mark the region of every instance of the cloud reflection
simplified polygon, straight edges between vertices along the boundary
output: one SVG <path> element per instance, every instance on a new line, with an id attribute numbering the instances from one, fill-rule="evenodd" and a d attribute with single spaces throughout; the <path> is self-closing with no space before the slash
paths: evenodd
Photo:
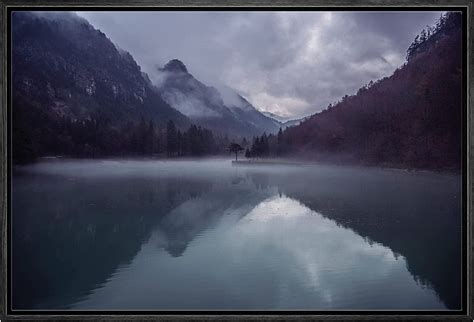
<path id="1" fill-rule="evenodd" d="M 113 309 L 117 307 L 165 309 L 381 309 L 411 308 L 422 309 L 445 308 L 434 291 L 418 284 L 407 270 L 404 257 L 398 257 L 388 248 L 376 243 L 370 243 L 353 231 L 342 227 L 285 195 L 276 195 L 263 200 L 242 218 L 238 214 L 240 209 L 232 209 L 211 229 L 207 230 L 191 242 L 181 257 L 175 258 L 155 246 L 161 235 L 157 229 L 148 243 L 144 245 L 130 265 L 121 269 L 101 288 L 95 291 L 77 307 Z"/>

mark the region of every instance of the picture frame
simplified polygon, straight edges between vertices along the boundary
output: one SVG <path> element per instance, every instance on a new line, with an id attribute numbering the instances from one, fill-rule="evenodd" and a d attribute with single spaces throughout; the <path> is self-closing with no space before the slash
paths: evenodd
<path id="1" fill-rule="evenodd" d="M 473 167 L 470 161 L 473 155 L 472 144 L 474 138 L 472 129 L 473 113 L 473 82 L 472 67 L 474 63 L 472 52 L 473 36 L 473 2 L 469 0 L 409 1 L 398 0 L 382 1 L 338 1 L 334 0 L 292 1 L 218 1 L 128 0 L 92 1 L 12 1 L 6 0 L 0 4 L 0 13 L 2 17 L 1 48 L 2 64 L 0 65 L 1 83 L 0 99 L 2 103 L 1 116 L 1 150 L 2 157 L 1 174 L 2 182 L 1 189 L 2 229 L 1 280 L 2 290 L 0 300 L 0 319 L 11 320 L 33 319 L 38 320 L 54 319 L 63 320 L 73 320 L 79 318 L 105 320 L 129 319 L 138 320 L 164 319 L 169 320 L 218 320 L 222 319 L 237 320 L 342 320 L 443 320 L 470 321 L 474 319 L 472 308 L 474 302 L 473 285 L 473 233 L 474 224 L 472 218 L 473 201 L 472 194 L 474 187 L 472 183 Z M 463 152 L 463 215 L 464 219 L 463 234 L 463 253 L 464 273 L 462 278 L 464 282 L 463 309 L 459 312 L 448 312 L 441 314 L 430 314 L 411 312 L 398 312 L 388 311 L 386 315 L 376 311 L 321 312 L 309 311 L 183 311 L 173 311 L 151 312 L 147 311 L 105 312 L 78 311 L 28 312 L 24 311 L 16 312 L 11 310 L 11 300 L 8 295 L 11 287 L 9 267 L 11 252 L 9 240 L 11 218 L 9 197 L 11 193 L 10 180 L 11 163 L 10 148 L 11 133 L 9 133 L 11 99 L 9 89 L 10 78 L 9 49 L 9 15 L 14 10 L 72 10 L 76 8 L 87 10 L 249 10 L 366 10 L 388 9 L 393 10 L 458 8 L 466 18 L 466 28 L 464 61 L 466 68 L 464 77 L 465 83 L 464 133 Z"/>

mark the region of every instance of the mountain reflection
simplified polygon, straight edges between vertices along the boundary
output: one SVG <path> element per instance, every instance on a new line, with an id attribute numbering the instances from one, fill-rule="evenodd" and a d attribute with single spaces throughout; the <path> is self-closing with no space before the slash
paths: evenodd
<path id="1" fill-rule="evenodd" d="M 194 162 L 68 162 L 59 164 L 44 164 L 17 170 L 13 182 L 13 308 L 93 308 L 116 309 L 141 308 L 153 309 L 168 308 L 346 308 L 459 308 L 460 302 L 460 181 L 458 176 L 423 173 L 406 173 L 386 170 L 316 166 L 318 167 L 233 168 L 225 161 Z"/>
<path id="2" fill-rule="evenodd" d="M 361 237 L 314 212 L 294 199 L 277 195 L 263 200 L 243 217 L 230 213 L 231 217 L 221 222 L 204 236 L 192 242 L 192 246 L 181 261 L 173 261 L 163 253 L 157 252 L 152 245 L 159 239 L 160 232 L 156 231 L 150 242 L 144 245 L 131 264 L 110 279 L 105 286 L 97 290 L 85 300 L 77 304 L 77 308 L 115 308 L 130 305 L 134 308 L 148 309 L 156 307 L 168 309 L 209 309 L 303 308 L 324 309 L 353 308 L 444 308 L 443 304 L 431 289 L 420 288 L 406 268 L 404 258 L 397 260 L 390 249 L 379 244 L 369 244 Z M 113 294 L 134 294 L 118 297 Z M 398 285 L 392 285 L 395 278 Z"/>

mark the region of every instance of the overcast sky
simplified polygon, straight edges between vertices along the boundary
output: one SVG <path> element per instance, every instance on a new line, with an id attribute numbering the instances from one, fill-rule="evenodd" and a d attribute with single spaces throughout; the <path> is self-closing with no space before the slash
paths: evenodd
<path id="1" fill-rule="evenodd" d="M 416 35 L 427 25 L 433 25 L 442 12 L 219 12 L 169 12 L 77 12 L 97 28 L 104 32 L 115 44 L 131 53 L 142 68 L 153 79 L 154 70 L 174 58 L 182 60 L 190 73 L 206 84 L 217 86 L 223 84 L 233 88 L 260 110 L 269 111 L 291 119 L 315 113 L 346 94 L 351 95 L 367 82 L 389 75 L 404 62 L 406 50 Z"/>

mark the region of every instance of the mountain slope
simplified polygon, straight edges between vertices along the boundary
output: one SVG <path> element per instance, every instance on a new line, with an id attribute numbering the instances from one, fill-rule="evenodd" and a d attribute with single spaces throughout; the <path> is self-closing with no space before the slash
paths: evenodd
<path id="1" fill-rule="evenodd" d="M 283 123 L 289 120 L 289 118 L 283 117 L 278 115 L 271 112 L 268 112 L 266 111 L 261 113 L 265 114 L 264 115 L 277 121 Z"/>
<path id="2" fill-rule="evenodd" d="M 282 128 L 286 129 L 286 128 L 299 125 L 301 123 L 307 119 L 309 118 L 307 117 L 303 117 L 303 118 L 291 120 L 289 120 L 285 122 L 283 122 L 282 127 Z"/>
<path id="3" fill-rule="evenodd" d="M 310 117 L 302 117 L 297 119 L 293 119 L 285 118 L 270 112 L 262 112 L 264 115 L 275 120 L 276 124 L 283 129 L 285 129 L 292 126 L 298 125 L 305 120 L 309 118 Z"/>
<path id="4" fill-rule="evenodd" d="M 179 126 L 186 126 L 190 123 L 188 118 L 171 107 L 164 101 L 129 53 L 119 49 L 100 31 L 96 29 L 85 20 L 72 13 L 42 13 L 14 12 L 12 22 L 12 60 L 13 118 L 14 158 L 26 157 L 30 154 L 60 153 L 68 138 L 61 141 L 59 128 L 69 122 L 76 124 L 87 121 L 93 122 L 96 127 L 109 127 L 115 129 L 117 136 L 142 118 L 153 121 L 163 127 L 168 120 L 172 120 Z M 105 146 L 114 142 L 103 142 Z"/>
<path id="5" fill-rule="evenodd" d="M 314 115 L 298 126 L 287 128 L 282 137 L 288 148 L 287 153 L 303 155 L 312 158 L 336 161 L 425 168 L 453 168 L 457 169 L 461 168 L 462 57 L 461 15 L 449 12 L 430 39 L 424 39 L 422 44 L 417 45 L 424 50 L 414 50 L 407 63 L 395 71 L 393 75 L 362 88 L 353 96 L 346 96 L 337 104 L 320 113 Z"/>
<path id="6" fill-rule="evenodd" d="M 156 84 L 160 93 L 162 93 L 164 99 L 173 107 L 193 120 L 200 124 L 223 134 L 229 134 L 235 136 L 259 135 L 265 132 L 273 133 L 279 130 L 279 125 L 258 111 L 249 102 L 229 88 L 222 88 L 218 90 L 213 87 L 207 86 L 195 78 L 181 61 L 174 59 L 167 63 L 164 67 L 158 70 L 159 80 Z"/>

